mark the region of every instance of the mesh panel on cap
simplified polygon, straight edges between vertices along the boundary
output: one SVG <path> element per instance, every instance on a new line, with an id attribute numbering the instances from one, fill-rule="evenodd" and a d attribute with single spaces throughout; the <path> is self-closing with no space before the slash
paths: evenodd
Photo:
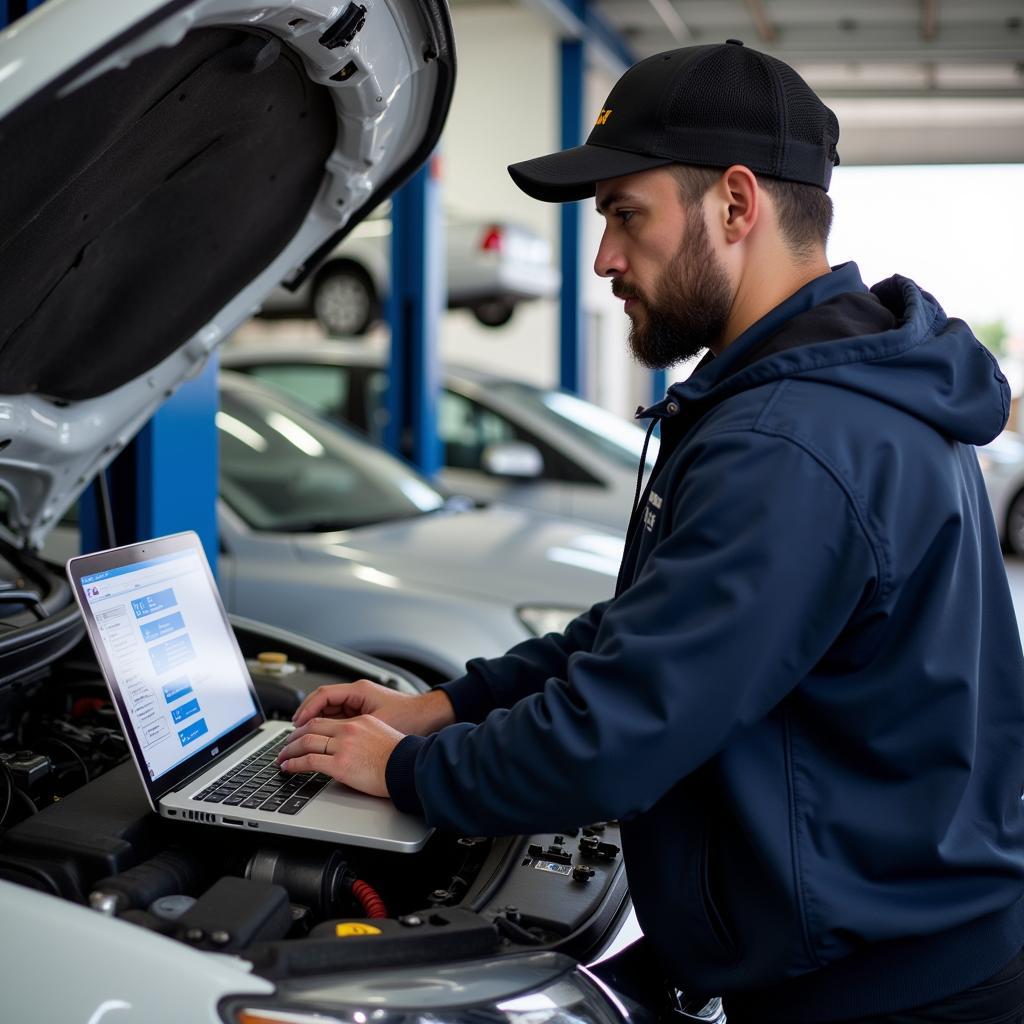
<path id="1" fill-rule="evenodd" d="M 838 123 L 834 115 L 812 91 L 806 83 L 793 69 L 779 61 L 771 60 L 782 82 L 788 115 L 789 136 L 812 145 L 820 145 L 826 142 L 838 142 Z"/>
<path id="2" fill-rule="evenodd" d="M 677 83 L 666 109 L 668 123 L 686 125 L 695 129 L 709 129 L 772 136 L 777 133 L 779 124 L 774 86 L 769 72 L 741 46 L 728 45 L 715 49 Z M 737 97 L 750 97 L 751 103 L 737 103 Z"/>

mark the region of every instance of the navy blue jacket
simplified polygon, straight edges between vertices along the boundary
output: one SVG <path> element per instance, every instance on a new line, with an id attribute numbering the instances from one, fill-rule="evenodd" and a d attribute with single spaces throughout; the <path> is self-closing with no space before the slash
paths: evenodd
<path id="1" fill-rule="evenodd" d="M 616 596 L 576 619 L 564 633 L 523 642 L 502 658 L 470 662 L 466 675 L 445 685 L 460 722 L 429 737 L 406 737 L 388 761 L 387 782 L 396 805 L 463 835 L 527 833 L 620 818 L 631 892 L 641 926 L 680 987 L 725 995 L 733 1014 L 799 1021 L 838 1019 L 920 1005 L 971 986 L 999 970 L 1024 943 L 1024 751 L 1024 663 L 997 535 L 973 446 L 996 437 L 1008 415 L 1009 391 L 996 363 L 962 321 L 948 318 L 932 297 L 901 276 L 866 289 L 853 263 L 812 280 L 645 413 L 660 418 L 663 445 L 633 519 Z"/>

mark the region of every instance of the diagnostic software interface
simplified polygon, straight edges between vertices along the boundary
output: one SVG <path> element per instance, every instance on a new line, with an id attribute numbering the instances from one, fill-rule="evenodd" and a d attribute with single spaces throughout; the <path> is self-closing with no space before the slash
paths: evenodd
<path id="1" fill-rule="evenodd" d="M 143 753 L 150 780 L 156 779 L 254 715 L 257 710 L 249 690 L 248 681 L 203 564 L 195 551 L 181 551 L 122 567 L 82 576 L 81 583 L 129 719 Z"/>

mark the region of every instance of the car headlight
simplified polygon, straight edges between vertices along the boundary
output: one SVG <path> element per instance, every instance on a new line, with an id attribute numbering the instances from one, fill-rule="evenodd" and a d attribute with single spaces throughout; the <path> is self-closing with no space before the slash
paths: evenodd
<path id="1" fill-rule="evenodd" d="M 538 953 L 453 965 L 339 974 L 322 978 L 281 983 L 278 994 L 266 1000 L 240 997 L 222 1008 L 224 1019 L 232 1024 L 482 1024 L 621 1024 L 636 1019 L 615 996 L 591 975 L 560 954 Z M 521 984 L 547 976 L 540 986 L 523 991 Z"/>
<path id="2" fill-rule="evenodd" d="M 586 609 L 576 607 L 522 606 L 516 611 L 520 620 L 535 636 L 543 636 L 549 633 L 563 633 L 570 623 Z"/>

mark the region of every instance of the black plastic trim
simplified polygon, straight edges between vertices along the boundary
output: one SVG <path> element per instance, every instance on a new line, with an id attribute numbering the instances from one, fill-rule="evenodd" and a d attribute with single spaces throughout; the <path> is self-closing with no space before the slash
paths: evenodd
<path id="1" fill-rule="evenodd" d="M 37 672 L 75 647 L 85 634 L 85 625 L 74 603 L 41 621 L 15 629 L 0 636 L 0 688 L 23 677 Z"/>
<path id="2" fill-rule="evenodd" d="M 364 5 L 352 2 L 330 28 L 319 37 L 319 44 L 329 50 L 349 46 L 355 37 L 362 29 L 366 20 L 367 9 Z"/>

